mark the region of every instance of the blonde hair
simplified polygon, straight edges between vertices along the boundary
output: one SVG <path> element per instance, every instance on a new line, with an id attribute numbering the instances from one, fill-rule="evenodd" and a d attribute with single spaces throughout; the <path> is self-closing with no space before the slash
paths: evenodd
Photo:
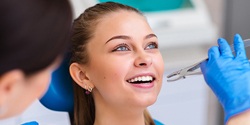
<path id="1" fill-rule="evenodd" d="M 94 6 L 87 9 L 74 21 L 73 26 L 73 33 L 71 38 L 72 46 L 72 54 L 71 63 L 76 62 L 80 64 L 88 65 L 89 61 L 89 59 L 87 51 L 86 46 L 88 42 L 93 36 L 94 31 L 96 28 L 96 26 L 105 15 L 122 10 L 130 11 L 135 12 L 141 15 L 143 14 L 136 9 L 122 4 L 111 2 L 104 2 L 106 3 L 101 3 L 97 4 Z M 90 93 L 89 95 L 84 94 L 84 89 L 78 85 L 74 83 L 74 124 L 79 125 L 92 125 L 94 124 L 95 116 L 95 107 L 93 97 Z M 145 123 L 147 125 L 154 125 L 153 119 L 151 117 L 149 113 L 145 109 L 144 113 Z"/>

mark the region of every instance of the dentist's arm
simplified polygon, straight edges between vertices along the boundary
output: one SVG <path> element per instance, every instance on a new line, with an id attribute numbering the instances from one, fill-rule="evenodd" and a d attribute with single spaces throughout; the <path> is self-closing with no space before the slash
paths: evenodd
<path id="1" fill-rule="evenodd" d="M 208 54 L 209 60 L 201 64 L 201 68 L 204 78 L 206 82 L 215 94 L 217 97 L 224 110 L 225 118 L 224 120 L 226 125 L 250 125 L 250 111 L 248 111 L 250 108 L 250 65 L 245 53 L 244 42 L 238 34 L 234 38 L 234 42 L 235 56 L 233 55 L 229 45 L 225 39 L 218 39 L 218 48 L 217 46 L 210 48 Z"/>
<path id="2" fill-rule="evenodd" d="M 243 112 L 238 115 L 236 115 L 229 119 L 227 125 L 250 125 L 250 111 L 249 110 L 244 112 Z"/>

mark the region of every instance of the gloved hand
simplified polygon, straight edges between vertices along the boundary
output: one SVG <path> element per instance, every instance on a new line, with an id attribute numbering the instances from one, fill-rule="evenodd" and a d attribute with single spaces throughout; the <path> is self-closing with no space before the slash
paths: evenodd
<path id="1" fill-rule="evenodd" d="M 229 45 L 226 40 L 222 38 L 218 39 L 218 47 L 216 46 L 209 49 L 208 54 L 208 61 L 203 62 L 200 66 L 205 80 L 217 97 L 222 106 L 224 110 L 225 118 L 225 125 L 229 118 L 235 115 L 243 112 L 250 108 L 250 65 L 245 53 L 244 43 L 240 35 L 236 34 L 234 38 L 234 42 L 235 56 L 233 55 Z"/>

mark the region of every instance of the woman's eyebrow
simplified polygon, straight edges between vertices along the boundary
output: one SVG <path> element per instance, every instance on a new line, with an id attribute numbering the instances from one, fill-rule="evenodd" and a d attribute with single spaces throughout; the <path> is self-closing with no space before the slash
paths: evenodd
<path id="1" fill-rule="evenodd" d="M 114 36 L 112 37 L 108 40 L 107 40 L 105 44 L 106 44 L 110 41 L 116 39 L 132 39 L 128 36 L 124 35 L 117 35 L 119 36 Z M 156 37 L 156 38 L 158 37 L 154 34 L 149 34 L 145 36 L 144 39 L 150 39 L 148 38 Z"/>
<path id="2" fill-rule="evenodd" d="M 108 40 L 107 41 L 105 44 L 106 44 L 110 41 L 116 39 L 132 39 L 128 36 L 124 35 L 117 35 L 119 36 L 114 36 L 112 37 Z"/>
<path id="3" fill-rule="evenodd" d="M 148 39 L 154 37 L 158 38 L 157 37 L 155 34 L 148 34 L 147 37 L 146 35 L 144 39 Z"/>

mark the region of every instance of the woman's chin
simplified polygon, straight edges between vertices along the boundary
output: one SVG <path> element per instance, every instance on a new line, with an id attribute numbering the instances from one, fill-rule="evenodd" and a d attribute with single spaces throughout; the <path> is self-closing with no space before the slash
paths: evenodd
<path id="1" fill-rule="evenodd" d="M 138 104 L 143 107 L 147 107 L 152 105 L 156 102 L 157 98 L 158 97 L 153 97 L 149 98 L 144 98 L 142 101 L 142 97 Z"/>

